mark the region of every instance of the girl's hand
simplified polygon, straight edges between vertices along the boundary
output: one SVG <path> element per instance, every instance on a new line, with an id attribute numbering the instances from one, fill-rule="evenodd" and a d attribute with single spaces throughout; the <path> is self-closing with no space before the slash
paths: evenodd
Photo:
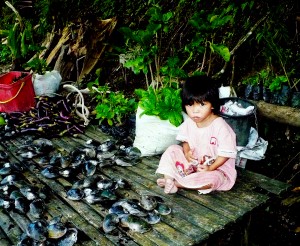
<path id="1" fill-rule="evenodd" d="M 189 150 L 189 151 L 185 153 L 185 158 L 186 158 L 188 162 L 192 162 L 196 160 L 197 161 L 196 157 L 193 155 L 193 151 L 191 150 Z"/>
<path id="2" fill-rule="evenodd" d="M 210 171 L 209 166 L 207 165 L 199 164 L 197 168 L 197 172 L 201 172 Z"/>

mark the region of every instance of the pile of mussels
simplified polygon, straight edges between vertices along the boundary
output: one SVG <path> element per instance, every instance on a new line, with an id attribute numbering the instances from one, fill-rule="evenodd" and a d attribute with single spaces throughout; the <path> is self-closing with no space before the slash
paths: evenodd
<path id="1" fill-rule="evenodd" d="M 1 178 L 0 187 L 0 208 L 4 208 L 8 211 L 12 211 L 17 212 L 20 214 L 24 214 L 29 213 L 34 218 L 41 218 L 43 214 L 45 207 L 44 199 L 45 200 L 47 196 L 46 189 L 43 188 L 39 189 L 24 181 L 24 177 L 22 175 L 22 171 L 25 169 L 17 163 L 13 163 L 8 160 L 6 152 L 0 150 L 0 158 L 1 162 L 0 171 Z"/>
<path id="2" fill-rule="evenodd" d="M 0 174 L 1 178 L 0 185 L 0 208 L 4 209 L 8 212 L 16 212 L 22 215 L 26 215 L 27 214 L 32 217 L 34 221 L 29 223 L 25 229 L 26 231 L 20 236 L 20 240 L 17 244 L 18 246 L 31 245 L 37 245 L 70 246 L 74 245 L 77 240 L 77 229 L 62 222 L 61 216 L 54 218 L 48 222 L 44 218 L 44 214 L 46 207 L 45 201 L 49 194 L 45 186 L 38 188 L 27 182 L 22 174 L 25 168 L 16 163 L 10 162 L 7 153 L 4 151 L 0 151 Z"/>
<path id="3" fill-rule="evenodd" d="M 48 221 L 41 219 L 34 221 L 28 224 L 25 232 L 21 235 L 20 240 L 16 246 L 38 245 L 59 246 L 70 246 L 74 245 L 77 241 L 78 229 L 72 226 L 69 226 L 67 222 L 62 222 L 62 216 L 57 216 Z"/>
<path id="4" fill-rule="evenodd" d="M 109 209 L 109 213 L 105 217 L 103 221 L 103 229 L 105 233 L 112 233 L 116 232 L 119 227 L 126 228 L 132 231 L 142 233 L 148 232 L 152 227 L 150 226 L 157 223 L 161 220 L 161 215 L 167 215 L 171 213 L 171 208 L 165 204 L 162 198 L 158 196 L 148 195 L 141 195 L 140 199 L 121 199 L 112 204 L 112 205 Z"/>
<path id="5" fill-rule="evenodd" d="M 98 168 L 99 169 L 104 167 L 116 165 L 125 167 L 128 166 L 132 166 L 138 163 L 140 159 L 141 153 L 139 149 L 135 147 L 122 145 L 117 145 L 116 141 L 108 139 L 99 144 L 96 144 L 91 141 L 86 141 L 85 145 L 75 148 L 71 153 L 55 150 L 51 140 L 44 138 L 39 138 L 34 140 L 28 139 L 24 145 L 19 147 L 17 154 L 24 159 L 35 159 L 36 163 L 39 164 L 42 169 L 41 174 L 50 179 L 56 178 L 61 176 L 66 178 L 75 176 L 80 173 L 86 176 L 93 176 Z"/>
<path id="6" fill-rule="evenodd" d="M 75 177 L 79 174 L 83 175 L 82 179 L 74 181 L 72 186 L 66 193 L 67 198 L 76 201 L 83 200 L 90 204 L 96 204 L 109 205 L 108 213 L 103 220 L 103 232 L 111 234 L 118 231 L 118 227 L 127 228 L 133 231 L 141 233 L 147 232 L 151 229 L 151 225 L 159 222 L 162 215 L 166 215 L 171 212 L 171 208 L 166 205 L 161 197 L 148 195 L 141 195 L 140 199 L 123 199 L 117 196 L 115 191 L 119 188 L 129 188 L 128 181 L 121 179 L 110 179 L 96 173 L 97 168 L 102 168 L 108 166 L 117 165 L 126 167 L 134 165 L 140 160 L 141 152 L 136 148 L 129 145 L 119 145 L 113 140 L 108 139 L 97 145 L 92 141 L 87 141 L 83 146 L 75 148 L 71 153 L 56 151 L 51 140 L 43 138 L 34 139 L 27 140 L 25 144 L 19 148 L 17 153 L 24 159 L 33 159 L 41 166 L 41 174 L 45 177 L 51 179 L 62 177 L 68 178 Z M 45 228 L 45 223 L 38 221 L 41 226 Z"/>

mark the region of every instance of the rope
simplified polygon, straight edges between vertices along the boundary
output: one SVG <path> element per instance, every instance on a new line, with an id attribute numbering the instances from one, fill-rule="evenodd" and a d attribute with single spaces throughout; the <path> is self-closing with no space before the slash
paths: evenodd
<path id="1" fill-rule="evenodd" d="M 74 105 L 76 110 L 76 114 L 84 120 L 84 124 L 85 126 L 89 124 L 89 120 L 88 119 L 89 115 L 89 111 L 85 105 L 84 104 L 84 98 L 82 92 L 74 86 L 69 84 L 66 84 L 62 86 L 64 88 L 71 92 L 70 95 L 72 92 L 76 92 L 78 93 L 76 96 Z M 81 112 L 78 111 L 77 107 L 81 107 Z"/>

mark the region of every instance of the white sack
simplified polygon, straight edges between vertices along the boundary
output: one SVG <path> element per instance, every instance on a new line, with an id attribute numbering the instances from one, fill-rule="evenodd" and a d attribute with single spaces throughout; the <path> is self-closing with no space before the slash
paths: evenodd
<path id="1" fill-rule="evenodd" d="M 55 70 L 51 71 L 46 71 L 46 73 L 42 75 L 38 74 L 35 74 L 33 77 L 33 83 L 35 94 L 38 96 L 45 96 L 54 97 L 59 87 L 62 78 L 59 72 Z"/>
<path id="2" fill-rule="evenodd" d="M 140 115 L 143 111 L 139 106 L 136 113 L 136 132 L 134 141 L 133 146 L 138 148 L 141 152 L 143 156 L 149 156 L 161 154 L 171 145 L 180 143 L 176 139 L 178 132 L 178 128 L 173 125 L 167 120 L 162 120 L 156 116 L 142 115 L 140 118 Z"/>
<path id="3" fill-rule="evenodd" d="M 219 98 L 235 97 L 237 96 L 237 95 L 233 87 L 227 86 L 223 86 L 222 84 L 221 88 L 220 86 L 218 90 L 219 92 Z"/>

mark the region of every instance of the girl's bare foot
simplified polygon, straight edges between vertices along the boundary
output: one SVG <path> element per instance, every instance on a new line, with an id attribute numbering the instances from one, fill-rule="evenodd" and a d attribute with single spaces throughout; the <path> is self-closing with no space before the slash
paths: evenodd
<path id="1" fill-rule="evenodd" d="M 166 182 L 164 178 L 159 178 L 161 179 L 157 179 L 157 185 L 160 187 L 165 187 L 165 182 Z"/>
<path id="2" fill-rule="evenodd" d="M 165 185 L 164 192 L 168 194 L 176 193 L 178 190 L 177 186 L 176 186 L 174 181 L 171 179 L 166 179 L 165 181 Z"/>

